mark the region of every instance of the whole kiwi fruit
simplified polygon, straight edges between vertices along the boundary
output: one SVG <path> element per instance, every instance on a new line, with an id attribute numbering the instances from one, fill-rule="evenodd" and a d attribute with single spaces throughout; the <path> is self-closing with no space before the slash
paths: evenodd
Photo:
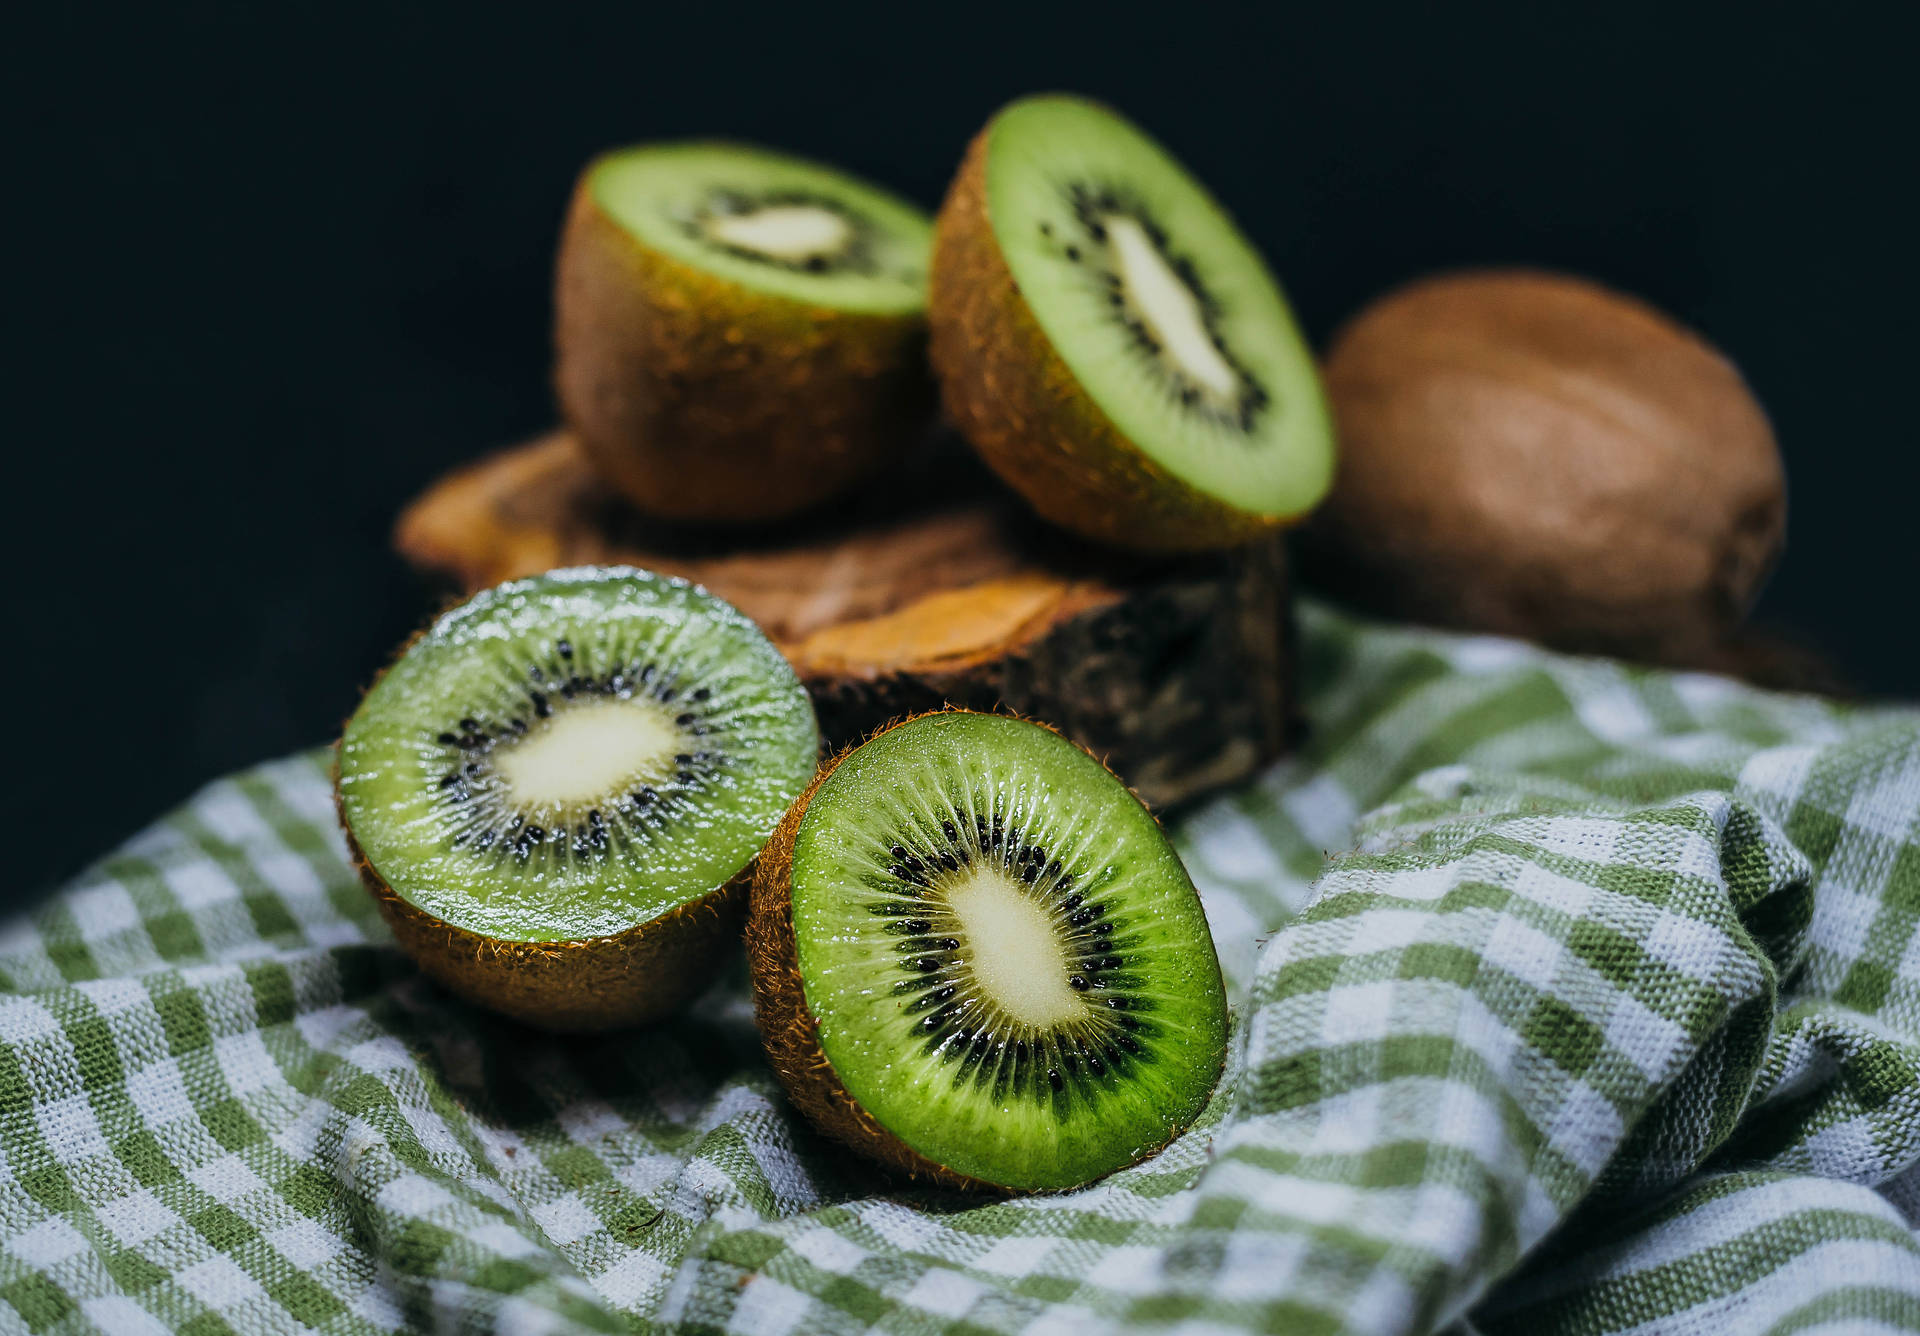
<path id="1" fill-rule="evenodd" d="M 1526 637 L 1559 648 L 1679 662 L 1702 658 L 1743 618 L 1783 544 L 1785 505 L 1784 465 L 1766 416 L 1731 362 L 1698 336 L 1642 302 L 1578 278 L 1524 269 L 1456 273 L 1418 281 L 1374 301 L 1335 336 L 1322 368 L 1342 445 L 1335 486 L 1304 532 L 1304 566 L 1310 582 L 1360 607 L 1389 616 Z"/>

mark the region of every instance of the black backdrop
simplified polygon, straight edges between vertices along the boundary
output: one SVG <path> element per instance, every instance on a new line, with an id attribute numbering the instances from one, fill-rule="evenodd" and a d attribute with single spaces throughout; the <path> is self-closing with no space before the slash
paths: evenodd
<path id="1" fill-rule="evenodd" d="M 998 104 L 1024 91 L 1061 87 L 1106 98 L 1167 142 L 1226 202 L 1275 265 L 1316 341 L 1369 296 L 1433 267 L 1514 260 L 1580 271 L 1651 299 L 1705 332 L 1738 360 L 1775 419 L 1791 474 L 1790 546 L 1761 615 L 1814 643 L 1868 692 L 1917 694 L 1913 558 L 1920 457 L 1913 416 L 1912 116 L 1904 39 L 1835 7 L 1431 6 L 1108 7 L 485 6 L 441 2 L 394 9 L 168 6 L 43 10 L 13 38 L 10 124 L 11 312 L 26 352 L 8 375 L 15 467 L 8 726 L 26 797 L 12 801 L 8 894 L 24 898 L 74 870 L 218 772 L 330 738 L 363 683 L 428 602 L 385 545 L 396 508 L 445 466 L 546 426 L 550 252 L 573 173 L 597 149 L 640 138 L 721 133 L 833 160 L 933 205 L 969 136 Z"/>

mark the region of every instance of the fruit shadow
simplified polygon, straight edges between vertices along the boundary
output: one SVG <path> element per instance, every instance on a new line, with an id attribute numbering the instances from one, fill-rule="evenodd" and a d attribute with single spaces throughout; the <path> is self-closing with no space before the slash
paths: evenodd
<path id="1" fill-rule="evenodd" d="M 929 1211 L 952 1212 L 994 1200 L 904 1183 L 816 1133 L 786 1098 L 764 1057 L 743 959 L 734 959 L 690 1008 L 652 1025 L 590 1034 L 556 1034 L 484 1011 L 407 968 L 361 1003 L 376 1026 L 406 1046 L 431 1105 L 444 1103 L 461 1113 L 473 1167 L 513 1191 L 516 1178 L 535 1167 L 556 1175 L 573 1191 L 608 1198 L 632 1198 L 638 1223 L 682 1227 L 740 1193 L 759 1211 L 770 1198 L 783 1218 L 866 1198 L 885 1197 Z M 607 1164 L 673 1156 L 675 1168 L 639 1190 L 611 1179 Z M 800 1182 L 782 1176 L 781 1159 L 801 1172 Z M 700 1160 L 720 1168 L 718 1176 L 696 1168 Z"/>

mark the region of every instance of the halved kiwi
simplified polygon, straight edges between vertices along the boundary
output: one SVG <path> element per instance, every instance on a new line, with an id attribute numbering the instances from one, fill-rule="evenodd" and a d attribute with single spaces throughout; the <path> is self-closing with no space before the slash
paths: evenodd
<path id="1" fill-rule="evenodd" d="M 685 521 L 750 522 L 797 512 L 841 490 L 897 453 L 926 425 L 935 397 L 925 361 L 925 296 L 932 222 L 902 199 L 833 169 L 748 146 L 698 142 L 641 146 L 607 154 L 589 166 L 578 183 L 559 253 L 556 298 L 556 381 L 562 412 L 607 478 L 648 514 Z"/>
<path id="2" fill-rule="evenodd" d="M 746 869 L 815 767 L 819 737 L 809 698 L 780 654 L 744 615 L 694 585 L 631 568 L 566 569 L 488 589 L 445 614 L 415 639 L 365 696 L 338 744 L 337 801 L 363 872 L 399 942 L 431 977 L 476 1003 L 551 1029 L 596 1030 L 655 1019 L 707 984 L 739 924 Z"/>
<path id="3" fill-rule="evenodd" d="M 1333 474 L 1333 436 L 1313 359 L 1270 272 L 1224 211 L 1161 147 L 1109 110 L 1076 97 L 1046 96 L 1020 100 L 998 114 L 973 142 L 938 217 L 930 295 L 931 353 L 950 415 L 991 466 L 1047 519 L 1096 540 L 1155 551 L 1230 547 L 1305 515 L 1327 491 Z"/>
<path id="4" fill-rule="evenodd" d="M 949 710 L 900 723 L 831 762 L 786 816 L 757 867 L 747 936 L 760 1022 L 772 1064 L 796 1104 L 825 1132 L 892 1167 L 948 1185 L 1038 1190 L 1076 1187 L 1155 1152 L 1200 1113 L 1222 1070 L 1227 1035 L 1223 984 L 1204 912 L 1182 864 L 1150 813 L 1097 760 L 1049 729 L 1010 717 Z"/>

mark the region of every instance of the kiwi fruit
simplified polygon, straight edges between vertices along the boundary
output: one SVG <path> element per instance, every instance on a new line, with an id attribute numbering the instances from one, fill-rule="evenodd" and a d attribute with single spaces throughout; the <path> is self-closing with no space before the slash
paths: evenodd
<path id="1" fill-rule="evenodd" d="M 1186 551 L 1232 547 L 1301 517 L 1324 495 L 1333 474 L 1334 440 L 1312 357 L 1268 268 L 1219 205 L 1165 150 L 1110 110 L 1075 97 L 1043 96 L 1020 100 L 999 113 L 973 141 L 937 218 L 929 308 L 931 355 L 949 415 L 991 467 L 1046 519 L 1099 542 L 1150 550 Z"/>
<path id="2" fill-rule="evenodd" d="M 772 1065 L 795 1103 L 825 1133 L 897 1170 L 947 1186 L 1051 1191 L 1078 1186 L 1153 1154 L 1202 1111 L 1224 1065 L 1227 1022 L 1223 982 L 1203 909 L 1184 867 L 1151 814 L 1099 761 L 1050 729 L 1012 717 L 953 710 L 919 716 L 889 728 L 829 763 L 784 818 L 755 870 L 747 935 L 759 1021 Z"/>
<path id="3" fill-rule="evenodd" d="M 1301 533 L 1308 577 L 1326 592 L 1381 615 L 1532 638 L 1556 647 L 1694 666 L 1711 664 L 1754 601 L 1783 544 L 1786 504 L 1783 460 L 1765 413 L 1733 364 L 1704 340 L 1646 303 L 1577 277 L 1526 270 L 1486 270 L 1427 277 L 1378 298 L 1336 334 L 1324 368 L 1343 443 L 1339 474 L 1330 497 Z"/>
<path id="4" fill-rule="evenodd" d="M 808 697 L 783 658 L 746 616 L 693 584 L 631 568 L 581 566 L 493 587 L 446 613 L 415 638 L 365 695 L 338 742 L 336 802 L 357 861 L 399 943 L 429 976 L 478 1005 L 554 1030 L 598 1030 L 657 1019 L 711 982 L 720 954 L 737 939 L 749 865 L 816 767 L 819 734 Z"/>
<path id="5" fill-rule="evenodd" d="M 833 169 L 756 148 L 697 142 L 640 146 L 606 154 L 588 167 L 577 184 L 559 252 L 556 288 L 556 386 L 563 415 L 609 481 L 649 515 L 687 522 L 761 522 L 803 510 L 847 487 L 897 454 L 924 429 L 935 399 L 926 363 L 925 304 L 932 222 L 913 205 Z"/>

